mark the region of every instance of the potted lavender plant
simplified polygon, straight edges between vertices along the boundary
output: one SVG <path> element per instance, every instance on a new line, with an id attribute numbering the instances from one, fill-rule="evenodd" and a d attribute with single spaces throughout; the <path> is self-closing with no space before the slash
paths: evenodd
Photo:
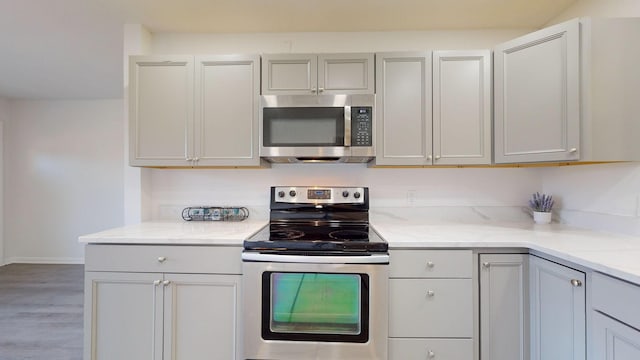
<path id="1" fill-rule="evenodd" d="M 539 224 L 549 224 L 551 221 L 551 212 L 554 202 L 552 195 L 542 194 L 535 192 L 529 201 L 530 206 L 533 211 L 533 217 L 535 222 Z"/>

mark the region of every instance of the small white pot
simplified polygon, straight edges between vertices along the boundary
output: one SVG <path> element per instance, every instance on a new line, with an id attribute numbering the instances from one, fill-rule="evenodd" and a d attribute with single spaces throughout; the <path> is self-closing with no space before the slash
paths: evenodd
<path id="1" fill-rule="evenodd" d="M 533 211 L 533 216 L 535 223 L 540 224 L 548 224 L 551 222 L 552 214 L 551 212 L 541 212 Z"/>

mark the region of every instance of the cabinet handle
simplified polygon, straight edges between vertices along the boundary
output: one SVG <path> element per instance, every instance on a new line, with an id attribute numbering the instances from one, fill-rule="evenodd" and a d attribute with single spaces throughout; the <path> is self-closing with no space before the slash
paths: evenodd
<path id="1" fill-rule="evenodd" d="M 311 92 L 314 93 L 316 93 L 317 89 L 316 91 L 316 88 L 311 88 Z"/>
<path id="2" fill-rule="evenodd" d="M 198 162 L 199 161 L 199 157 L 197 157 L 193 158 L 194 163 L 195 162 Z"/>
<path id="3" fill-rule="evenodd" d="M 490 263 L 488 262 L 483 262 L 482 265 L 484 268 L 488 268 L 490 267 Z"/>
<path id="4" fill-rule="evenodd" d="M 169 280 L 165 280 L 162 282 L 163 286 L 167 286 L 171 283 L 170 282 Z"/>
<path id="5" fill-rule="evenodd" d="M 185 160 L 191 162 L 189 161 L 193 161 L 193 158 L 186 157 Z"/>
<path id="6" fill-rule="evenodd" d="M 318 91 L 320 93 L 324 92 L 325 89 L 323 88 L 319 88 Z"/>
<path id="7" fill-rule="evenodd" d="M 435 358 L 435 352 L 431 350 L 428 350 L 427 353 L 427 358 L 431 359 Z"/>
<path id="8" fill-rule="evenodd" d="M 167 257 L 161 256 L 157 258 L 157 261 L 161 263 L 165 262 L 167 259 Z"/>
<path id="9" fill-rule="evenodd" d="M 432 155 L 427 155 L 427 160 L 432 160 Z"/>
<path id="10" fill-rule="evenodd" d="M 156 286 L 160 285 L 161 281 L 162 280 L 155 280 L 154 282 L 153 280 L 153 285 Z"/>
<path id="11" fill-rule="evenodd" d="M 581 287 L 582 285 L 582 281 L 581 281 L 577 279 L 573 279 L 570 281 L 573 286 L 576 287 Z"/>
<path id="12" fill-rule="evenodd" d="M 436 155 L 435 158 L 435 160 L 438 160 L 442 157 L 440 155 Z"/>
<path id="13" fill-rule="evenodd" d="M 433 297 L 435 296 L 435 292 L 432 290 L 428 290 L 426 294 L 428 298 L 429 297 Z"/>
<path id="14" fill-rule="evenodd" d="M 433 267 L 434 269 L 435 264 L 431 261 L 427 261 L 426 265 L 427 267 L 432 269 Z"/>
<path id="15" fill-rule="evenodd" d="M 576 153 L 577 152 L 577 148 L 572 148 L 568 151 L 571 153 Z"/>

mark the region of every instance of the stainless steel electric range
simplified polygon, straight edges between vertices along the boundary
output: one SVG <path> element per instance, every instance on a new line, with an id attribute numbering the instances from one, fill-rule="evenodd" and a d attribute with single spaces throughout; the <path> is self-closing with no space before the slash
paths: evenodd
<path id="1" fill-rule="evenodd" d="M 253 237 L 245 241 L 243 255 L 244 359 L 257 359 L 302 360 L 349 359 L 387 360 L 388 308 L 388 244 L 369 226 L 369 192 L 367 187 L 271 187 L 270 224 Z"/>

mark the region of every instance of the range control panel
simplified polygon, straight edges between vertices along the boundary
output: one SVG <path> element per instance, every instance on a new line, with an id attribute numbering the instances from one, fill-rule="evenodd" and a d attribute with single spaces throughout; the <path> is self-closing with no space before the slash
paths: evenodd
<path id="1" fill-rule="evenodd" d="M 372 146 L 372 129 L 373 125 L 372 120 L 372 107 L 354 107 L 351 108 L 351 146 Z"/>
<path id="2" fill-rule="evenodd" d="M 329 204 L 354 203 L 364 203 L 364 188 L 353 187 L 273 187 L 275 201 L 283 203 L 306 203 Z"/>

